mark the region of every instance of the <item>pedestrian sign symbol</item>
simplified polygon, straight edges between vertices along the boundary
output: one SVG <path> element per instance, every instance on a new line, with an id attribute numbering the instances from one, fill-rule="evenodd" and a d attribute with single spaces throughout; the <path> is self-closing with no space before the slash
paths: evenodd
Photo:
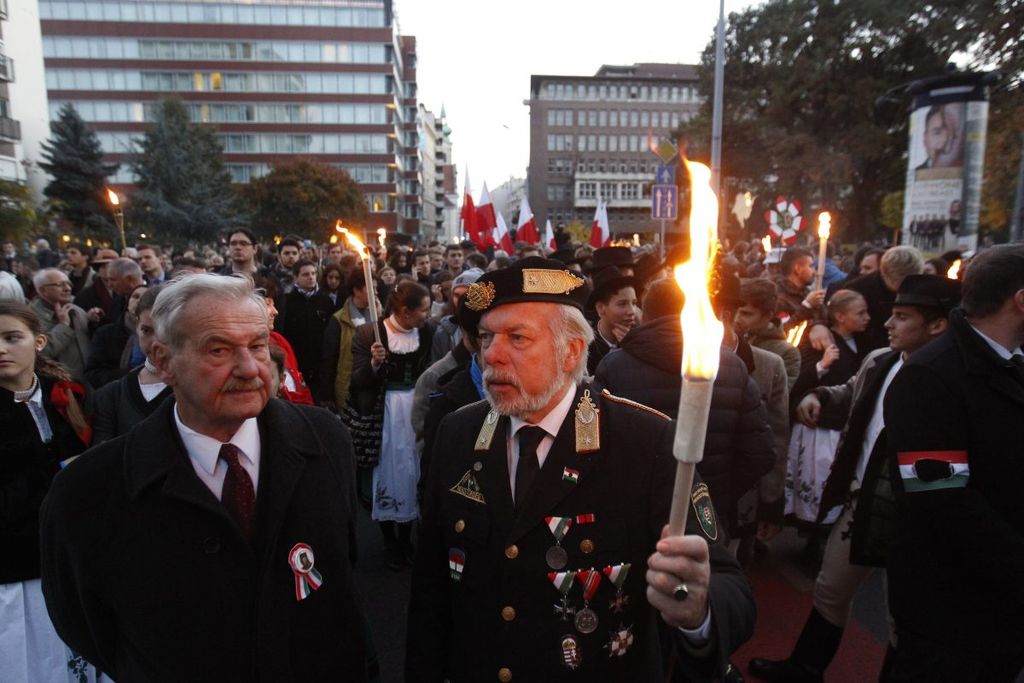
<path id="1" fill-rule="evenodd" d="M 669 185 L 657 184 L 652 187 L 652 219 L 661 220 L 676 220 L 678 213 L 678 188 L 674 185 Z"/>

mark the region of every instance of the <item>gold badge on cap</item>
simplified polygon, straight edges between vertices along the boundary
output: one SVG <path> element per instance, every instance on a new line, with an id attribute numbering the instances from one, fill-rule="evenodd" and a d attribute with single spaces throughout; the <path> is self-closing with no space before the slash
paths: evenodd
<path id="1" fill-rule="evenodd" d="M 523 269 L 523 292 L 527 294 L 568 294 L 583 284 L 583 280 L 567 270 L 531 269 Z"/>
<path id="2" fill-rule="evenodd" d="M 581 398 L 575 413 L 575 432 L 576 452 L 582 454 L 600 451 L 600 435 L 599 410 L 591 398 L 589 389 L 586 389 Z"/>
<path id="3" fill-rule="evenodd" d="M 479 451 L 489 451 L 496 428 L 499 416 L 496 411 L 489 411 L 481 428 L 478 434 L 474 450 Z"/>
<path id="4" fill-rule="evenodd" d="M 481 311 L 487 309 L 493 301 L 496 295 L 494 284 L 490 282 L 485 283 L 475 282 L 468 289 L 464 295 L 467 307 L 471 310 L 476 311 Z"/>

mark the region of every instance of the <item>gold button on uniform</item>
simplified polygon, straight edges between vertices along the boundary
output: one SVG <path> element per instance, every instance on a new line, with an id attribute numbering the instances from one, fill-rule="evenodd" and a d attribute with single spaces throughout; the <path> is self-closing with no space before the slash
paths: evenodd
<path id="1" fill-rule="evenodd" d="M 505 606 L 501 611 L 501 615 L 503 620 L 508 621 L 513 621 L 516 616 L 516 612 L 514 608 L 510 606 Z"/>
<path id="2" fill-rule="evenodd" d="M 506 667 L 499 668 L 498 678 L 501 683 L 509 683 L 512 679 L 512 673 L 510 669 Z"/>
<path id="3" fill-rule="evenodd" d="M 455 524 L 454 529 L 456 533 L 460 533 L 464 530 L 466 525 L 464 520 L 459 519 Z"/>
<path id="4" fill-rule="evenodd" d="M 589 539 L 585 539 L 580 542 L 579 548 L 584 554 L 589 554 L 593 552 L 595 547 L 593 542 Z"/>
<path id="5" fill-rule="evenodd" d="M 505 554 L 508 559 L 514 559 L 518 557 L 519 551 L 517 545 L 511 545 L 505 549 Z"/>

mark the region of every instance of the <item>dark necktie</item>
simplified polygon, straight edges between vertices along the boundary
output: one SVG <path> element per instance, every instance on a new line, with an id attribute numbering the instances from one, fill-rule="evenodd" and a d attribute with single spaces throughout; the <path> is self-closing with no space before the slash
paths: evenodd
<path id="1" fill-rule="evenodd" d="M 232 444 L 226 443 L 221 446 L 219 457 L 226 462 L 228 468 L 222 491 L 221 501 L 228 513 L 237 524 L 244 538 L 251 541 L 255 511 L 255 494 L 252 480 L 248 473 L 238 460 L 242 454 L 240 450 Z"/>
<path id="2" fill-rule="evenodd" d="M 540 468 L 537 456 L 537 448 L 547 433 L 543 428 L 535 426 L 527 426 L 520 429 L 517 433 L 519 440 L 519 456 L 515 476 L 515 506 L 517 511 L 521 509 L 534 479 Z"/>
<path id="3" fill-rule="evenodd" d="M 1011 360 L 1022 380 L 1024 380 L 1024 354 L 1019 353 L 1012 355 Z"/>

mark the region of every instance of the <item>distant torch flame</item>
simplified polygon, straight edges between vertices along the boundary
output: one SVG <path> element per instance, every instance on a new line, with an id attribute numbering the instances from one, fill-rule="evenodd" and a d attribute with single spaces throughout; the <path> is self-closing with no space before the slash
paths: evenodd
<path id="1" fill-rule="evenodd" d="M 381 247 L 385 247 L 386 237 L 386 229 L 382 227 L 377 229 L 378 241 Z"/>
<path id="2" fill-rule="evenodd" d="M 113 190 L 109 189 L 107 191 L 109 200 L 112 205 L 117 206 L 121 203 L 118 196 Z"/>
<path id="3" fill-rule="evenodd" d="M 948 279 L 952 279 L 954 280 L 958 279 L 960 268 L 962 263 L 961 259 L 955 260 L 947 271 L 946 275 Z"/>
<path id="4" fill-rule="evenodd" d="M 789 344 L 795 347 L 798 347 L 801 341 L 808 324 L 808 321 L 804 321 L 790 330 L 787 335 L 786 340 Z"/>
<path id="5" fill-rule="evenodd" d="M 818 239 L 825 240 L 829 239 L 830 234 L 831 216 L 829 212 L 823 210 L 818 217 Z"/>
<path id="6" fill-rule="evenodd" d="M 682 373 L 685 378 L 701 380 L 713 380 L 717 374 L 724 325 L 716 318 L 709 296 L 708 285 L 717 248 L 718 201 L 710 186 L 710 171 L 707 166 L 684 160 L 690 176 L 691 190 L 690 230 L 691 258 L 675 268 L 674 276 L 686 299 L 680 317 L 684 340 L 682 363 Z"/>
<path id="7" fill-rule="evenodd" d="M 346 236 L 349 232 L 347 228 L 343 227 L 339 219 L 336 223 L 335 230 L 340 233 Z"/>
<path id="8" fill-rule="evenodd" d="M 765 254 L 769 254 L 772 249 L 772 244 L 770 236 L 765 236 L 761 241 L 762 247 Z"/>

